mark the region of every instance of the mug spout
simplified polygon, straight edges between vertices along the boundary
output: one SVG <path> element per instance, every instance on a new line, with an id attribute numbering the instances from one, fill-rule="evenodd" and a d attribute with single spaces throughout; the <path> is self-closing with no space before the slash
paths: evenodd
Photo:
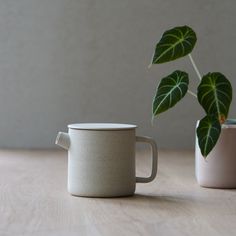
<path id="1" fill-rule="evenodd" d="M 59 132 L 56 139 L 55 144 L 67 150 L 69 149 L 70 145 L 70 138 L 68 133 L 60 132 Z"/>

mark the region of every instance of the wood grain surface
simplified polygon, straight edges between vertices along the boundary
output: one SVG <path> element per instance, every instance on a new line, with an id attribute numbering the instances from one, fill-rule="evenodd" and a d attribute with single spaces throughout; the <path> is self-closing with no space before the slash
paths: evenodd
<path id="1" fill-rule="evenodd" d="M 210 236 L 227 235 L 236 235 L 236 190 L 221 190 L 202 188 L 197 185 L 194 175 L 194 153 L 190 151 L 159 151 L 159 168 L 156 180 L 148 184 L 137 184 L 136 193 L 133 197 L 104 199 L 100 198 L 86 198 L 74 197 L 67 193 L 67 161 L 66 152 L 54 151 L 26 151 L 16 150 L 12 151 L 4 150 L 0 152 L 0 236 L 54 236 L 97 235 L 102 236 L 163 235 L 167 236 L 190 235 L 205 235 Z M 137 156 L 137 174 L 141 176 L 148 175 L 151 164 L 146 151 L 138 151 Z"/>

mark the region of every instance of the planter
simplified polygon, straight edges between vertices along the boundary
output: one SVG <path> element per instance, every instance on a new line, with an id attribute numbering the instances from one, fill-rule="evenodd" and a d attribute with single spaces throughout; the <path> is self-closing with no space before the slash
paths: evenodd
<path id="1" fill-rule="evenodd" d="M 197 136 L 196 135 L 195 154 L 195 172 L 197 180 L 200 186 L 204 187 L 215 188 L 236 188 L 236 120 L 227 120 L 222 126 L 222 131 L 218 141 L 216 145 L 209 155 L 208 155 L 206 159 L 202 156 L 198 144 Z"/>

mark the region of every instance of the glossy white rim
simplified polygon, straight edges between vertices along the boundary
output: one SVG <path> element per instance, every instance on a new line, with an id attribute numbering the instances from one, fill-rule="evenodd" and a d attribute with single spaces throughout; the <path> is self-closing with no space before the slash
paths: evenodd
<path id="1" fill-rule="evenodd" d="M 228 119 L 224 122 L 226 123 L 223 123 L 221 127 L 222 127 L 222 129 L 232 128 L 236 128 L 236 119 Z M 196 127 L 198 127 L 198 123 L 199 125 L 200 120 L 198 120 L 197 123 Z"/>
<path id="2" fill-rule="evenodd" d="M 222 123 L 222 128 L 236 128 L 236 119 L 227 119 L 223 125 Z"/>
<path id="3" fill-rule="evenodd" d="M 73 129 L 91 130 L 120 130 L 133 129 L 137 128 L 137 126 L 132 124 L 128 124 L 112 123 L 78 123 L 76 124 L 70 124 L 69 123 L 68 128 Z"/>

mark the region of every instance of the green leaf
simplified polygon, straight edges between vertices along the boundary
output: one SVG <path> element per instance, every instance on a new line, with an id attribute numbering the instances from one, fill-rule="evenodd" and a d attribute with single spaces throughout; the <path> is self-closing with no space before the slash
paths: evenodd
<path id="1" fill-rule="evenodd" d="M 198 87 L 198 100 L 201 105 L 204 109 L 207 114 L 212 114 L 218 117 L 220 123 L 223 123 L 226 119 L 228 115 L 229 108 L 232 100 L 232 88 L 230 83 L 224 75 L 218 72 L 212 72 L 214 73 L 209 73 L 202 78 L 201 82 Z"/>
<path id="2" fill-rule="evenodd" d="M 183 57 L 190 53 L 193 49 L 197 40 L 196 34 L 195 33 L 190 27 L 186 26 L 179 26 L 181 27 L 176 27 L 169 30 L 164 33 L 160 41 L 157 43 L 152 61 L 152 64 L 158 64 L 167 62 L 175 60 L 175 59 Z"/>
<path id="3" fill-rule="evenodd" d="M 167 110 L 172 107 L 179 101 L 184 97 L 188 89 L 189 80 L 188 78 L 188 74 L 185 72 L 178 70 L 173 72 L 173 73 L 162 79 L 157 89 L 156 94 L 153 101 L 153 106 L 152 108 L 153 116 L 155 116 Z"/>
<path id="4" fill-rule="evenodd" d="M 217 117 L 211 115 L 207 115 L 200 121 L 198 126 L 197 131 L 198 142 L 202 155 L 205 157 L 209 154 L 216 144 L 221 132 L 221 125 Z"/>

